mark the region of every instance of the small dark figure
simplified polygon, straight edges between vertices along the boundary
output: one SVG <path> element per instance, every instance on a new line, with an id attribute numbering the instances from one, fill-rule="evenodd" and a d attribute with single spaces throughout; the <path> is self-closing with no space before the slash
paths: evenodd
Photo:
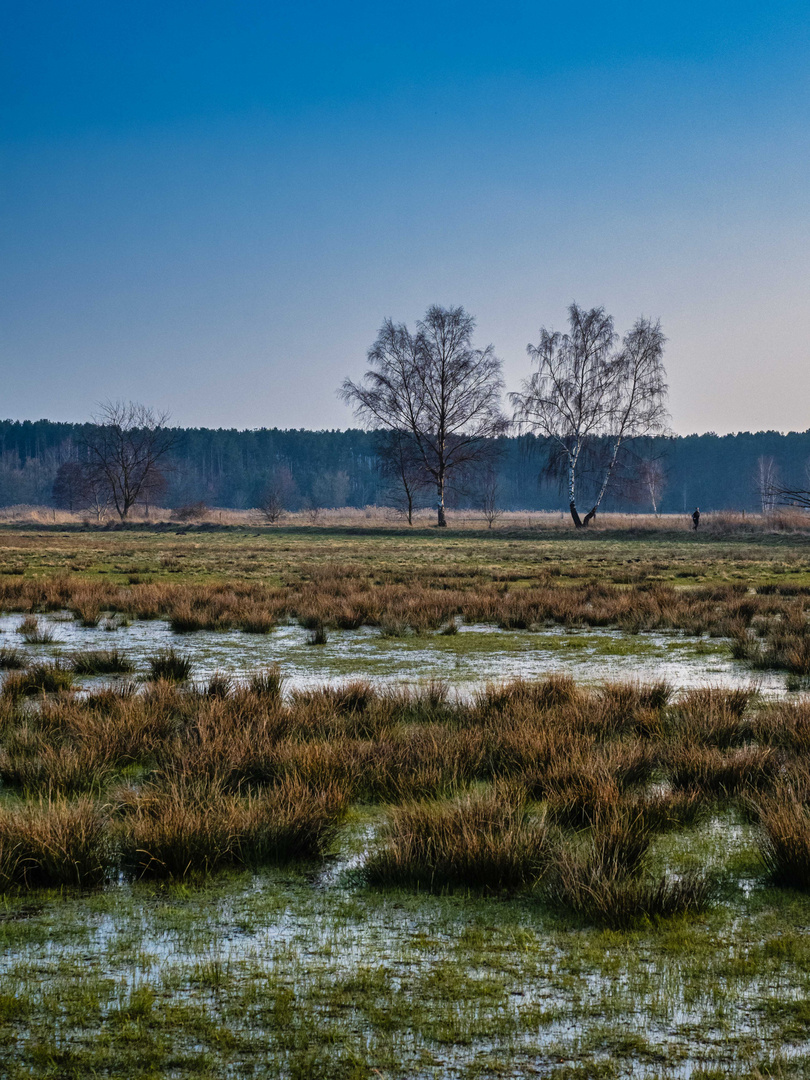
<path id="1" fill-rule="evenodd" d="M 700 513 L 699 508 L 696 507 L 692 515 L 693 527 L 695 531 L 698 529 L 700 518 Z"/>

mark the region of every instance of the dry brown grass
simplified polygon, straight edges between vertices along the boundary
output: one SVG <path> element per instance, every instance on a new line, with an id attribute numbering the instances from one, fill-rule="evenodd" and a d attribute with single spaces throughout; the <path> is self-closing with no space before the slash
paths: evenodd
<path id="1" fill-rule="evenodd" d="M 202 688 L 163 681 L 113 686 L 85 696 L 59 693 L 33 703 L 23 697 L 0 695 L 0 777 L 9 797 L 21 800 L 0 855 L 7 888 L 52 881 L 59 871 L 19 841 L 25 816 L 36 836 L 51 812 L 65 840 L 53 847 L 67 867 L 68 830 L 75 825 L 77 852 L 85 851 L 86 821 L 101 822 L 94 840 L 104 869 L 123 865 L 139 875 L 181 878 L 227 866 L 323 856 L 350 801 L 376 802 L 387 806 L 391 825 L 367 866 L 367 881 L 438 889 L 465 886 L 495 892 L 530 886 L 544 878 L 547 898 L 586 918 L 618 926 L 668 913 L 698 909 L 712 894 L 707 880 L 652 879 L 647 870 L 646 851 L 655 833 L 693 826 L 710 807 L 767 805 L 787 778 L 799 802 L 810 801 L 810 774 L 806 762 L 810 714 L 802 702 L 759 708 L 747 694 L 708 689 L 673 698 L 668 686 L 624 683 L 586 689 L 563 677 L 490 685 L 472 701 L 454 701 L 440 682 L 417 689 L 376 690 L 363 680 L 283 695 L 281 673 L 271 668 L 243 686 L 219 676 Z M 102 880 L 83 855 L 72 881 Z M 32 810 L 23 804 L 31 796 L 51 800 Z"/>
<path id="2" fill-rule="evenodd" d="M 41 803 L 0 809 L 0 891 L 16 887 L 57 886 L 66 885 L 87 887 L 100 884 L 104 880 L 110 861 L 110 855 L 106 816 L 95 802 L 85 797 L 72 801 L 58 797 Z"/>
<path id="3" fill-rule="evenodd" d="M 466 796 L 451 802 L 423 801 L 404 805 L 393 809 L 382 841 L 365 862 L 362 875 L 369 884 L 391 886 L 418 886 L 439 891 L 456 887 L 472 887 L 488 893 L 511 891 L 533 885 L 540 879 L 547 865 L 550 842 L 548 832 L 541 820 L 533 819 L 522 802 L 509 793 L 495 789 L 483 794 Z"/>
<path id="4" fill-rule="evenodd" d="M 167 618 L 178 633 L 238 627 L 250 633 L 268 633 L 280 620 L 293 618 L 316 632 L 374 624 L 387 634 L 429 634 L 453 624 L 457 618 L 515 629 L 541 628 L 547 625 L 617 627 L 634 630 L 683 630 L 690 634 L 734 637 L 738 653 L 744 636 L 751 661 L 803 672 L 810 606 L 809 589 L 748 592 L 744 586 L 732 585 L 680 589 L 660 583 L 636 583 L 625 587 L 615 582 L 556 583 L 550 571 L 540 571 L 532 584 L 511 590 L 496 582 L 472 578 L 454 586 L 445 579 L 408 576 L 408 580 L 379 582 L 358 567 L 332 564 L 311 567 L 306 578 L 296 577 L 283 587 L 251 582 L 212 584 L 166 583 L 117 584 L 61 575 L 39 578 L 0 576 L 0 609 L 29 613 L 69 609 L 80 619 L 96 619 L 109 611 L 140 619 Z M 762 636 L 761 643 L 750 636 L 755 627 Z"/>
<path id="5" fill-rule="evenodd" d="M 286 780 L 258 794 L 233 793 L 216 777 L 201 778 L 185 774 L 134 792 L 124 792 L 119 798 L 121 844 L 126 858 L 140 876 L 180 878 L 197 873 L 208 873 L 230 863 L 252 864 L 318 857 L 327 849 L 348 803 L 344 792 L 332 785 L 316 791 L 296 780 Z"/>

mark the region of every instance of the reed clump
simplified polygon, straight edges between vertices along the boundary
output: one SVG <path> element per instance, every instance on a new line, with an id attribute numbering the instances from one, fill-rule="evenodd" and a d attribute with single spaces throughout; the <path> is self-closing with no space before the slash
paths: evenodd
<path id="1" fill-rule="evenodd" d="M 74 672 L 60 661 L 32 663 L 29 667 L 10 672 L 3 681 L 2 694 L 12 698 L 40 694 L 55 693 L 72 689 L 74 679 Z"/>
<path id="2" fill-rule="evenodd" d="M 59 796 L 47 801 L 14 808 L 0 808 L 0 889 L 70 886 L 90 887 L 102 884 L 112 860 L 106 816 L 95 801 L 85 797 L 70 801 Z"/>
<path id="3" fill-rule="evenodd" d="M 430 801 L 414 802 L 392 809 L 384 840 L 365 862 L 362 873 L 366 882 L 371 885 L 422 887 L 435 891 L 464 887 L 476 888 L 485 893 L 509 892 L 534 885 L 545 872 L 550 835 L 543 821 L 532 818 L 523 802 L 496 790 L 482 795 L 470 795 L 448 802 Z"/>
<path id="4" fill-rule="evenodd" d="M 295 780 L 287 780 L 259 794 L 232 793 L 219 778 L 184 776 L 146 787 L 137 792 L 126 793 L 119 799 L 120 840 L 126 861 L 140 877 L 182 878 L 197 874 L 206 874 L 226 865 L 315 858 L 326 852 L 347 807 L 346 794 L 333 786 L 316 791 Z"/>
<path id="5" fill-rule="evenodd" d="M 179 683 L 187 681 L 190 677 L 192 668 L 191 662 L 189 658 L 178 653 L 172 648 L 166 648 L 147 660 L 152 681 L 163 681 Z"/>
<path id="6" fill-rule="evenodd" d="M 122 650 L 115 648 L 104 650 L 85 650 L 74 653 L 71 659 L 72 669 L 76 675 L 87 676 L 110 674 L 126 674 L 134 672 L 134 664 Z"/>

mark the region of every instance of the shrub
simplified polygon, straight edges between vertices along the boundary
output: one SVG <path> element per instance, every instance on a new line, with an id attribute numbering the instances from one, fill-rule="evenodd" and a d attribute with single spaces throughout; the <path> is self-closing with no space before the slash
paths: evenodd
<path id="1" fill-rule="evenodd" d="M 199 520 L 205 520 L 208 516 L 210 512 L 209 508 L 204 501 L 199 501 L 194 503 L 183 505 L 172 510 L 171 517 L 173 520 L 181 522 L 189 522 Z"/>

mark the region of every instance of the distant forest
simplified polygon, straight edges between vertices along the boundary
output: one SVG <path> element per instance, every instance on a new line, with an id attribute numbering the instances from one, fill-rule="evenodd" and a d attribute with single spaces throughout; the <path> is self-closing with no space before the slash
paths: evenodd
<path id="1" fill-rule="evenodd" d="M 378 435 L 364 431 L 177 429 L 170 460 L 164 464 L 165 487 L 156 502 L 172 508 L 203 502 L 211 507 L 248 508 L 259 505 L 274 476 L 284 473 L 284 508 L 393 505 L 397 499 L 380 471 L 377 453 Z M 697 505 L 703 510 L 762 510 L 757 480 L 763 469 L 775 469 L 785 485 L 807 489 L 810 485 L 810 432 L 782 434 L 772 431 L 721 436 L 710 434 L 644 440 L 643 458 L 660 462 L 659 512 L 690 512 Z M 1 420 L 0 425 L 0 505 L 51 505 L 54 479 L 61 463 L 80 459 L 83 424 Z M 505 510 L 567 510 L 567 499 L 557 479 L 545 475 L 546 449 L 543 441 L 529 436 L 498 439 L 494 471 L 498 505 Z M 651 498 L 642 483 L 624 483 L 604 501 L 603 510 L 652 511 Z M 480 485 L 472 477 L 454 496 L 454 504 L 462 509 L 481 505 Z M 432 505 L 427 492 L 421 505 Z"/>

